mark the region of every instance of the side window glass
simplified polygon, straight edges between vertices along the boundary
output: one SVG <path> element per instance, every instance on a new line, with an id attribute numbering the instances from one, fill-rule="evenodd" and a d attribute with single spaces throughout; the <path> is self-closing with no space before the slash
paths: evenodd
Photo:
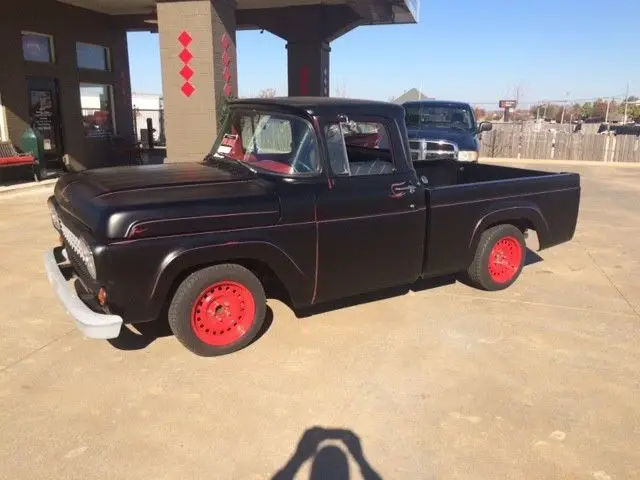
<path id="1" fill-rule="evenodd" d="M 395 169 L 391 149 L 389 132 L 384 123 L 372 121 L 361 121 L 344 119 L 345 121 L 328 125 L 325 130 L 331 166 L 334 174 L 354 176 L 382 175 L 394 173 Z"/>
<path id="2" fill-rule="evenodd" d="M 349 163 L 345 144 L 340 124 L 334 123 L 325 126 L 325 133 L 331 169 L 335 175 L 349 175 Z"/>

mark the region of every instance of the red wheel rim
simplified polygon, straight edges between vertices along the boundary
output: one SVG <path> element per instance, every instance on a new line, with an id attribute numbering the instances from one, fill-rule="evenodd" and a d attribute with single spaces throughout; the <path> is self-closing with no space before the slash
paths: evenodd
<path id="1" fill-rule="evenodd" d="M 489 273 L 491 278 L 494 282 L 502 284 L 511 280 L 517 274 L 522 258 L 522 249 L 520 244 L 515 237 L 509 236 L 498 240 L 492 249 L 489 256 Z"/>
<path id="2" fill-rule="evenodd" d="M 192 328 L 197 337 L 202 341 L 213 346 L 223 346 L 228 345 L 238 340 L 245 335 L 255 320 L 256 307 L 254 297 L 250 290 L 240 283 L 233 281 L 221 281 L 207 287 L 198 297 L 194 303 L 192 310 Z"/>

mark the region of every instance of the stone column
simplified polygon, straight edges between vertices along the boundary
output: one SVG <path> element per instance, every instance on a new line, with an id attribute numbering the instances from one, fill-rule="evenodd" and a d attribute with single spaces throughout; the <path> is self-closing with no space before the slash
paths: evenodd
<path id="1" fill-rule="evenodd" d="M 158 0 L 157 11 L 164 100 L 164 117 L 167 146 L 167 162 L 200 161 L 210 150 L 217 134 L 217 115 L 227 98 L 237 96 L 238 85 L 237 81 L 235 0 L 186 0 L 182 1 Z"/>
<path id="2" fill-rule="evenodd" d="M 330 96 L 330 48 L 328 43 L 324 41 L 301 42 L 301 41 L 294 42 L 290 41 L 287 45 L 288 63 L 288 96 Z"/>

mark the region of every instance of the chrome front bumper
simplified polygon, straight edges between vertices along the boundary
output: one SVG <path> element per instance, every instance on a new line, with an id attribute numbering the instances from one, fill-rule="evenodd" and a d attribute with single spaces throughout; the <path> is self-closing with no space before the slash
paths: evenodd
<path id="1" fill-rule="evenodd" d="M 110 339 L 118 337 L 124 320 L 120 316 L 95 312 L 80 299 L 75 289 L 71 289 L 61 271 L 53 250 L 49 250 L 44 255 L 44 264 L 47 276 L 56 294 L 68 313 L 74 321 L 77 327 L 86 337 L 96 339 Z"/>

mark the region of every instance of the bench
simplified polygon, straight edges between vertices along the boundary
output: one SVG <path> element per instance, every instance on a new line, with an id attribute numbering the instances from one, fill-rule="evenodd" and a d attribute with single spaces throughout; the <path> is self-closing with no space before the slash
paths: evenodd
<path id="1" fill-rule="evenodd" d="M 12 167 L 25 166 L 32 166 L 34 178 L 38 181 L 38 176 L 35 169 L 35 158 L 31 154 L 21 153 L 17 151 L 12 143 L 8 141 L 0 141 L 0 169 Z"/>

